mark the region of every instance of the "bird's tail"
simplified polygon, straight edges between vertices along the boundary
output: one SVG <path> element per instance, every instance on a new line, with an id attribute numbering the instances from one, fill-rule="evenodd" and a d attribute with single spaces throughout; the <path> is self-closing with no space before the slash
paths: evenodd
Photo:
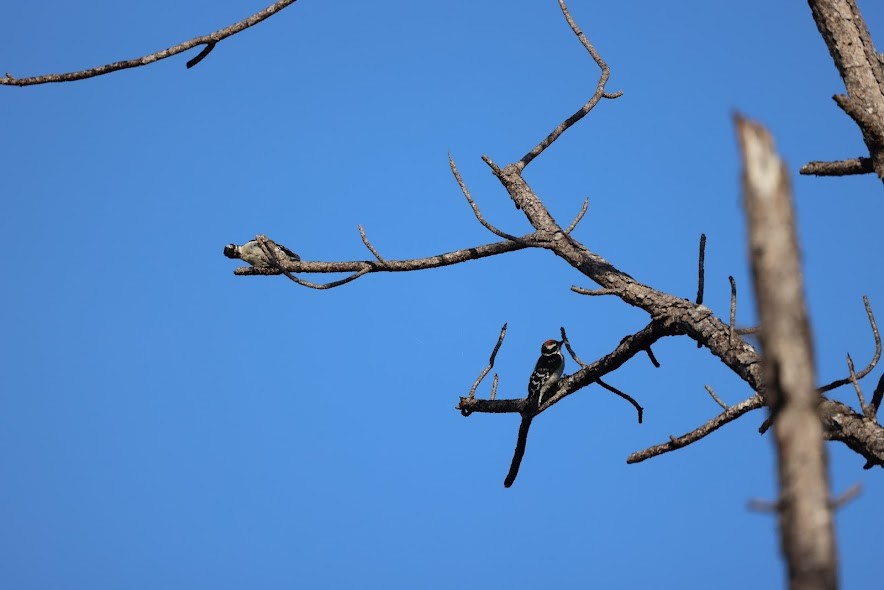
<path id="1" fill-rule="evenodd" d="M 517 476 L 523 456 L 525 451 L 529 429 L 534 416 L 523 416 L 519 429 L 516 445 L 510 468 L 503 485 L 507 488 L 512 486 Z"/>

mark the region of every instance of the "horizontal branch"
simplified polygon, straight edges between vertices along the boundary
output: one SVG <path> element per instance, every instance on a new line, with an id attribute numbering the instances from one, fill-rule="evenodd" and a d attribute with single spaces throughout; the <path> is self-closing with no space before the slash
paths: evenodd
<path id="1" fill-rule="evenodd" d="M 527 243 L 523 243 L 507 240 L 458 250 L 423 258 L 396 260 L 370 260 L 333 262 L 311 261 L 282 261 L 279 268 L 290 273 L 359 273 L 366 274 L 380 272 L 404 272 L 443 267 L 523 249 L 529 247 Z M 281 274 L 279 269 L 271 267 L 250 266 L 236 268 L 233 273 L 241 276 L 268 275 Z M 522 240 L 530 240 L 531 234 L 521 237 Z"/>
<path id="2" fill-rule="evenodd" d="M 573 374 L 562 378 L 551 393 L 552 394 L 540 407 L 536 413 L 541 413 L 571 394 L 591 384 L 595 383 L 603 376 L 619 368 L 635 355 L 644 351 L 660 338 L 675 334 L 660 324 L 653 322 L 636 333 L 625 337 L 613 351 L 592 363 L 585 365 Z M 458 407 L 466 416 L 473 412 L 488 413 L 521 413 L 525 410 L 526 398 L 516 399 L 500 399 L 490 400 L 465 397 L 461 397 Z"/>
<path id="3" fill-rule="evenodd" d="M 865 469 L 877 466 L 884 467 L 884 429 L 881 425 L 854 411 L 846 405 L 833 400 L 823 399 L 819 407 L 819 412 L 824 428 L 824 434 L 827 439 L 841 442 L 866 459 Z"/>
<path id="4" fill-rule="evenodd" d="M 871 158 L 865 157 L 860 157 L 838 161 L 811 161 L 800 168 L 799 173 L 803 175 L 830 176 L 840 176 L 855 175 L 873 173 L 874 170 Z"/>
<path id="5" fill-rule="evenodd" d="M 188 62 L 187 67 L 191 68 L 204 58 L 219 41 L 236 34 L 268 18 L 296 1 L 297 0 L 280 0 L 258 12 L 229 26 L 205 35 L 200 36 L 165 49 L 140 57 L 99 66 L 84 70 L 66 73 L 48 74 L 23 78 L 16 78 L 7 72 L 5 77 L 0 78 L 0 85 L 23 86 L 80 80 L 106 74 L 125 69 L 142 66 L 176 55 L 200 45 L 206 46 L 200 54 Z"/>

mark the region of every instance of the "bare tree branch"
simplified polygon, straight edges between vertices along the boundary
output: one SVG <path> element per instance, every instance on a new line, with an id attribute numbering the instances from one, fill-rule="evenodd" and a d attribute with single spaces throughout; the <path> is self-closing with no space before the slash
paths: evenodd
<path id="1" fill-rule="evenodd" d="M 722 409 L 727 410 L 729 409 L 729 406 L 722 401 L 717 395 L 713 388 L 708 384 L 704 386 L 704 387 L 709 394 L 713 399 Z"/>
<path id="2" fill-rule="evenodd" d="M 477 389 L 481 382 L 487 375 L 493 367 L 498 352 L 506 335 L 507 327 L 507 323 L 505 323 L 500 330 L 499 337 L 491 353 L 488 363 L 470 389 L 468 396 L 470 398 L 474 398 Z M 495 381 L 494 392 L 496 394 L 496 383 Z M 490 399 L 494 399 L 493 395 Z"/>
<path id="3" fill-rule="evenodd" d="M 838 496 L 830 500 L 830 505 L 833 511 L 839 510 L 849 503 L 854 499 L 859 496 L 862 491 L 862 485 L 858 483 L 855 483 Z"/>
<path id="4" fill-rule="evenodd" d="M 584 216 L 588 209 L 589 199 L 587 196 L 584 201 L 580 211 L 575 218 L 571 223 L 566 230 L 566 233 L 570 234 L 577 226 Z"/>
<path id="5" fill-rule="evenodd" d="M 628 464 L 638 463 L 653 457 L 682 448 L 700 440 L 717 429 L 751 411 L 761 408 L 765 404 L 761 395 L 756 394 L 736 405 L 731 406 L 722 413 L 695 429 L 679 437 L 671 437 L 668 442 L 652 446 L 629 455 L 626 460 Z"/>
<path id="6" fill-rule="evenodd" d="M 602 98 L 612 99 L 621 96 L 623 92 L 618 92 L 611 94 L 605 92 L 605 85 L 610 75 L 609 67 L 583 33 L 571 16 L 567 6 L 563 0 L 559 0 L 559 5 L 569 25 L 584 47 L 599 67 L 601 71 L 595 92 L 587 102 L 576 112 L 560 124 L 543 140 L 514 165 L 521 170 L 555 141 L 565 131 L 589 113 Z"/>
<path id="7" fill-rule="evenodd" d="M 731 288 L 730 310 L 729 323 L 729 340 L 732 344 L 734 338 L 735 332 L 736 304 L 736 298 L 737 294 L 736 289 L 736 285 L 734 277 L 729 275 L 729 280 Z"/>
<path id="8" fill-rule="evenodd" d="M 596 381 L 600 386 L 628 401 L 635 407 L 638 417 L 638 423 L 641 424 L 643 420 L 643 407 L 636 402 L 636 400 L 624 392 L 606 383 L 599 378 Z M 564 327 L 559 327 L 563 342 L 572 358 L 576 362 L 582 367 L 588 367 L 574 351 L 568 338 Z M 650 346 L 648 346 L 647 351 L 651 358 L 655 361 L 651 352 Z"/>
<path id="9" fill-rule="evenodd" d="M 475 216 L 482 226 L 499 237 L 512 241 L 518 242 L 522 239 L 500 230 L 488 222 L 482 214 L 478 206 L 473 199 L 458 170 L 453 157 L 449 153 L 449 162 L 451 170 L 464 196 L 471 207 Z"/>
<path id="10" fill-rule="evenodd" d="M 811 161 L 800 168 L 800 174 L 805 175 L 828 176 L 844 176 L 851 175 L 866 174 L 874 172 L 871 158 L 865 157 L 861 157 L 839 161 L 828 162 L 824 161 Z"/>
<path id="11" fill-rule="evenodd" d="M 162 50 L 140 57 L 99 66 L 80 71 L 56 74 L 48 74 L 23 78 L 15 78 L 7 72 L 4 78 L 0 78 L 0 85 L 24 86 L 49 83 L 75 81 L 105 74 L 125 69 L 147 65 L 183 52 L 200 45 L 206 45 L 201 53 L 187 63 L 188 68 L 195 66 L 222 40 L 238 33 L 270 17 L 296 1 L 297 0 L 280 0 L 258 12 L 225 28 L 192 39 Z"/>
<path id="12" fill-rule="evenodd" d="M 504 241 L 481 245 L 423 258 L 399 260 L 369 261 L 371 260 L 334 262 L 277 260 L 279 267 L 239 267 L 234 270 L 234 274 L 247 276 L 262 275 L 275 275 L 287 272 L 310 273 L 353 273 L 360 276 L 371 273 L 384 272 L 405 272 L 443 267 L 523 249 L 528 247 L 531 236 L 527 235 L 516 241 Z M 348 278 L 348 282 L 354 278 Z"/>
<path id="13" fill-rule="evenodd" d="M 362 225 L 358 224 L 358 229 L 361 238 L 363 242 L 366 247 L 375 257 L 379 262 L 384 263 L 385 261 L 383 257 L 381 256 L 368 239 L 365 231 Z"/>
<path id="14" fill-rule="evenodd" d="M 636 409 L 637 413 L 638 422 L 640 425 L 643 421 L 643 407 L 633 398 L 629 395 L 615 387 L 612 386 L 599 378 L 596 381 L 601 387 L 628 401 Z"/>
<path id="15" fill-rule="evenodd" d="M 696 303 L 699 305 L 703 303 L 705 282 L 705 250 L 707 238 L 705 233 L 701 233 L 699 245 L 698 266 L 698 287 L 696 299 Z"/>
<path id="16" fill-rule="evenodd" d="M 617 295 L 617 291 L 612 289 L 598 289 L 594 290 L 586 289 L 572 284 L 571 290 L 576 293 L 589 296 Z"/>
<path id="17" fill-rule="evenodd" d="M 743 161 L 743 193 L 748 222 L 750 255 L 761 328 L 760 337 L 764 358 L 765 401 L 774 417 L 774 432 L 778 461 L 781 548 L 786 558 L 791 588 L 795 590 L 831 590 L 837 587 L 837 566 L 823 429 L 817 411 L 821 396 L 816 392 L 810 328 L 806 312 L 790 184 L 786 167 L 776 153 L 772 137 L 762 126 L 737 116 L 736 123 Z"/>
<path id="18" fill-rule="evenodd" d="M 865 470 L 877 466 L 884 467 L 884 428 L 844 404 L 833 400 L 824 399 L 819 407 L 819 412 L 825 431 L 825 435 L 827 439 L 841 442 L 849 448 L 866 459 Z"/>
<path id="19" fill-rule="evenodd" d="M 871 167 L 884 180 L 884 119 L 881 115 L 884 111 L 884 67 L 871 39 L 864 20 L 854 0 L 809 0 L 809 4 L 818 29 L 826 44 L 847 90 L 847 96 L 835 95 L 836 102 L 859 126 L 870 155 Z M 845 165 L 841 168 L 857 174 L 857 165 Z"/>
<path id="20" fill-rule="evenodd" d="M 864 396 L 856 375 L 852 359 L 848 353 L 847 356 L 847 362 L 850 380 L 853 385 L 858 398 L 860 410 L 868 417 L 874 419 L 870 413 L 870 409 L 866 404 Z"/>
<path id="21" fill-rule="evenodd" d="M 882 343 L 881 338 L 871 306 L 867 296 L 863 296 L 863 300 L 875 343 L 875 352 L 869 364 L 862 370 L 856 374 L 857 379 L 861 379 L 868 375 L 874 368 L 880 359 L 882 351 Z M 834 381 L 818 388 L 819 393 L 824 393 L 845 385 L 851 382 L 850 376 Z"/>

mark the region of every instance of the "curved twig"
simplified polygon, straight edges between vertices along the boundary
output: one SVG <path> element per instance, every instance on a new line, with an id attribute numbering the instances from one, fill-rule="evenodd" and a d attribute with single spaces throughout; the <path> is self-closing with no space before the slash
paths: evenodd
<path id="1" fill-rule="evenodd" d="M 464 196 L 467 200 L 472 209 L 477 220 L 487 229 L 499 237 L 512 241 L 518 242 L 523 239 L 502 231 L 487 221 L 482 214 L 478 206 L 473 199 L 458 170 L 455 161 L 449 152 L 449 162 L 451 170 Z"/>
<path id="2" fill-rule="evenodd" d="M 622 95 L 621 91 L 610 93 L 605 92 L 604 87 L 610 75 L 610 69 L 573 19 L 564 0 L 559 0 L 559 5 L 567 22 L 584 47 L 601 70 L 596 89 L 592 96 L 582 107 L 560 124 L 545 138 L 514 165 L 521 170 L 548 147 L 565 131 L 589 113 L 602 98 L 614 99 Z"/>
<path id="3" fill-rule="evenodd" d="M 874 315 L 867 296 L 863 295 L 864 304 L 875 342 L 875 352 L 873 358 L 865 368 L 856 374 L 856 379 L 862 379 L 872 371 L 881 357 L 882 349 L 882 344 L 880 335 Z M 818 393 L 824 393 L 845 385 L 852 382 L 849 375 L 848 377 L 836 380 L 828 384 L 818 388 Z"/>
<path id="4" fill-rule="evenodd" d="M 584 216 L 588 209 L 589 199 L 587 196 L 584 201 L 580 211 L 565 231 L 566 234 L 570 234 L 577 226 Z"/>
<path id="5" fill-rule="evenodd" d="M 189 69 L 195 66 L 199 63 L 215 48 L 216 42 L 211 40 L 210 42 L 206 43 L 204 48 L 197 56 L 186 62 L 186 68 Z"/>
<path id="6" fill-rule="evenodd" d="M 636 400 L 624 392 L 610 385 L 599 378 L 595 381 L 605 389 L 615 394 L 631 403 L 637 411 L 639 425 L 643 422 L 643 407 L 638 404 Z"/>
<path id="7" fill-rule="evenodd" d="M 200 45 L 206 46 L 201 53 L 187 63 L 188 68 L 197 64 L 212 50 L 217 42 L 236 34 L 268 18 L 296 1 L 297 0 L 280 0 L 258 12 L 229 26 L 206 35 L 199 36 L 168 48 L 140 57 L 99 66 L 80 71 L 56 74 L 48 74 L 23 78 L 16 78 L 7 73 L 5 78 L 0 78 L 0 85 L 23 86 L 50 83 L 74 81 L 94 77 L 125 69 L 147 65 L 183 52 Z"/>

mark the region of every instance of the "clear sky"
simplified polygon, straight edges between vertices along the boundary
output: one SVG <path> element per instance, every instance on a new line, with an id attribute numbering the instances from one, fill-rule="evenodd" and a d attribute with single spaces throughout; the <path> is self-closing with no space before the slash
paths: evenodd
<path id="1" fill-rule="evenodd" d="M 639 356 L 607 379 L 645 405 L 645 424 L 637 425 L 633 408 L 596 386 L 583 390 L 535 420 L 520 476 L 512 490 L 503 487 L 519 421 L 516 415 L 461 415 L 453 408 L 482 369 L 504 321 L 510 331 L 498 358 L 501 397 L 522 397 L 541 343 L 564 325 L 581 358 L 593 361 L 646 323 L 646 315 L 613 299 L 580 297 L 569 286 L 594 286 L 547 252 L 523 252 L 423 273 L 368 276 L 332 292 L 306 290 L 281 277 L 236 277 L 222 246 L 264 233 L 310 260 L 366 259 L 357 223 L 386 258 L 418 257 L 497 240 L 475 221 L 447 168 L 450 151 L 487 218 L 507 232 L 526 232 L 527 223 L 479 158 L 484 152 L 501 165 L 516 160 L 589 97 L 599 74 L 551 0 L 531 2 L 302 0 L 273 18 L 224 42 L 194 70 L 183 65 L 196 51 L 149 66 L 76 83 L 0 90 L 3 235 L 9 250 L 0 291 L 0 586 L 11 589 L 472 588 L 778 588 L 784 580 L 773 516 L 747 511 L 747 501 L 776 495 L 771 440 L 755 432 L 764 415 L 756 411 L 691 447 L 630 467 L 627 454 L 692 429 L 721 411 L 702 388 L 709 383 L 728 404 L 750 396 L 745 385 L 686 337 L 658 343 L 659 370 Z M 529 167 L 525 175 L 561 222 L 570 220 L 588 195 L 591 206 L 575 237 L 639 280 L 684 297 L 695 296 L 698 235 L 708 234 L 706 302 L 720 317 L 728 316 L 729 274 L 738 280 L 740 325 L 753 323 L 732 113 L 736 109 L 769 125 L 792 171 L 807 161 L 865 154 L 859 131 L 830 98 L 844 89 L 804 2 L 572 2 L 572 13 L 613 69 L 609 87 L 625 95 L 602 104 Z M 795 188 L 821 383 L 844 376 L 846 352 L 864 367 L 874 350 L 861 296 L 867 294 L 884 325 L 884 282 L 880 270 L 882 186 L 873 176 L 823 180 L 795 176 Z M 269 0 L 157 0 L 146 3 L 44 1 L 0 3 L 0 70 L 21 76 L 78 69 L 141 55 L 230 24 L 263 7 Z M 865 493 L 836 516 L 844 587 L 875 587 L 884 514 L 882 473 L 841 445 L 829 445 L 835 493 L 861 482 Z M 884 4 L 860 1 L 873 35 L 884 48 Z M 832 396 L 856 406 L 854 392 L 844 387 Z M 864 383 L 870 395 L 881 367 Z"/>

